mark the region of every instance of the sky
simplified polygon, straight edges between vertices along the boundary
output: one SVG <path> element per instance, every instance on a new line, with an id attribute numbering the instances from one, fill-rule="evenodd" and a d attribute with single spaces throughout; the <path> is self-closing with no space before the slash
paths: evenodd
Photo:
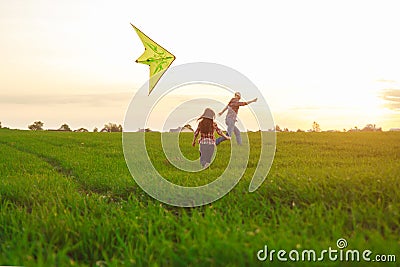
<path id="1" fill-rule="evenodd" d="M 322 130 L 360 128 L 371 122 L 386 130 L 400 127 L 400 50 L 398 1 L 322 1 L 318 0 L 290 1 L 174 1 L 117 1 L 37 0 L 13 1 L 1 0 L 0 5 L 0 119 L 3 127 L 25 129 L 36 120 L 43 120 L 45 129 L 56 129 L 66 122 L 73 129 L 84 127 L 90 130 L 110 122 L 123 124 L 126 110 L 133 96 L 149 77 L 148 66 L 134 63 L 144 49 L 130 22 L 177 57 L 171 66 L 194 62 L 211 62 L 226 65 L 245 75 L 258 87 L 268 104 L 277 125 L 291 130 L 310 129 L 314 121 L 319 123 Z M 246 121 L 246 112 L 243 107 L 239 114 Z M 202 90 L 192 90 L 193 98 Z M 228 101 L 230 96 L 220 95 Z"/>

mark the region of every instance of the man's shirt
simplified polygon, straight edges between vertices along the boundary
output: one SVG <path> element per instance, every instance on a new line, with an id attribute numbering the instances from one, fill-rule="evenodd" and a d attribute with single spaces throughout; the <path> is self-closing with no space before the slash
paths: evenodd
<path id="1" fill-rule="evenodd" d="M 241 102 L 236 98 L 232 98 L 228 104 L 227 107 L 228 107 L 228 111 L 227 114 L 226 119 L 229 119 L 236 120 L 239 109 L 240 106 L 244 106 L 247 105 L 247 102 Z"/>

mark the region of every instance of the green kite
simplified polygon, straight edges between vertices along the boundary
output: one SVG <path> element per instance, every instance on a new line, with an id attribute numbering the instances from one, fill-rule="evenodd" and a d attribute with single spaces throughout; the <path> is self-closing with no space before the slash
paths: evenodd
<path id="1" fill-rule="evenodd" d="M 131 24 L 134 29 L 135 29 L 145 48 L 145 50 L 143 53 L 135 62 L 149 65 L 150 69 L 150 78 L 158 73 L 162 72 L 168 69 L 168 68 L 172 63 L 175 59 L 175 56 L 169 52 L 164 48 L 155 42 L 150 38 L 133 25 Z M 161 73 L 158 77 L 149 80 L 149 94 L 150 94 L 163 74 Z"/>

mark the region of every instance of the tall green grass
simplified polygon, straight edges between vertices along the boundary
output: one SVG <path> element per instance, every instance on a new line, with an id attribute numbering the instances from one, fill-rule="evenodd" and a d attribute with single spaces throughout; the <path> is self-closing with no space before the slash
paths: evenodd
<path id="1" fill-rule="evenodd" d="M 349 266 L 355 263 L 335 262 L 259 262 L 256 253 L 266 245 L 271 249 L 314 249 L 318 251 L 336 246 L 337 238 L 346 238 L 350 249 L 369 249 L 376 254 L 397 254 L 397 262 L 382 264 L 382 266 L 398 266 L 400 259 L 400 135 L 395 133 L 282 133 L 277 135 L 277 149 L 274 163 L 264 184 L 254 194 L 247 191 L 258 157 L 257 149 L 252 149 L 247 171 L 237 186 L 223 198 L 209 205 L 197 208 L 178 208 L 165 205 L 150 197 L 136 185 L 126 166 L 122 150 L 121 135 L 116 133 L 67 133 L 0 130 L 0 265 L 49 266 L 280 266 Z M 174 181 L 192 185 L 215 179 L 227 164 L 225 155 L 230 151 L 228 141 L 218 147 L 218 155 L 210 169 L 187 177 L 168 163 L 160 153 L 158 133 L 150 133 L 147 142 L 150 158 L 163 175 Z M 195 160 L 198 156 L 198 148 L 191 148 L 192 135 L 181 135 L 181 147 L 185 156 Z M 257 143 L 259 134 L 251 133 L 250 142 Z M 367 266 L 380 265 L 375 262 Z M 358 266 L 366 266 L 361 261 Z"/>

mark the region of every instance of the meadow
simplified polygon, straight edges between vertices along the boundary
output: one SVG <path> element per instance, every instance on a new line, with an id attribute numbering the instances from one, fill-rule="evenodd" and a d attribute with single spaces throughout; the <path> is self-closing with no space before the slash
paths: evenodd
<path id="1" fill-rule="evenodd" d="M 250 160 L 245 174 L 236 187 L 223 198 L 211 204 L 195 208 L 182 208 L 166 205 L 150 197 L 134 182 L 125 163 L 120 133 L 80 133 L 6 130 L 0 128 L 0 265 L 37 266 L 354 266 L 400 266 L 400 133 L 392 132 L 312 133 L 278 133 L 275 159 L 266 180 L 256 192 L 248 193 L 248 187 L 257 161 L 257 146 L 252 147 Z M 329 248 L 338 249 L 336 242 L 340 237 L 348 241 L 347 249 L 369 250 L 373 252 L 371 258 L 378 254 L 396 256 L 396 262 L 350 262 L 325 260 L 316 262 L 304 261 L 259 261 L 256 254 L 267 245 L 269 249 L 290 251 L 311 249 L 321 251 Z M 226 166 L 228 160 L 221 155 L 229 154 L 230 144 L 226 142 L 219 146 L 217 157 L 209 169 L 189 176 L 176 170 L 161 153 L 158 133 L 150 133 L 148 141 L 149 156 L 159 171 L 172 180 L 186 185 L 203 184 L 218 176 Z M 180 134 L 182 153 L 190 159 L 198 158 L 198 148 L 191 147 L 192 134 Z M 250 143 L 258 141 L 259 133 L 249 133 Z"/>

